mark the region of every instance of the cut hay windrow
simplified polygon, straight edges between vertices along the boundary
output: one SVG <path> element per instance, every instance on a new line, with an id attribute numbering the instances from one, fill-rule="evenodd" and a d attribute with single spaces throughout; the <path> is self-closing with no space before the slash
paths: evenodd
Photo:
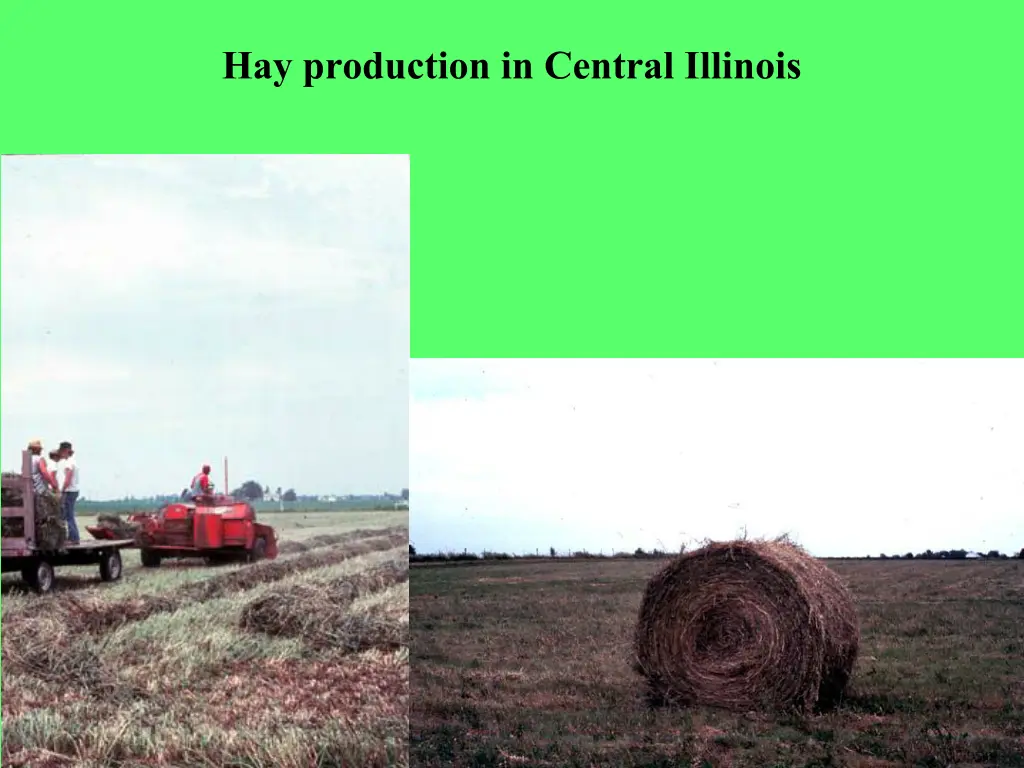
<path id="1" fill-rule="evenodd" d="M 385 529 L 368 530 L 362 529 L 341 534 L 321 534 L 302 541 L 288 540 L 279 543 L 278 551 L 281 555 L 302 553 L 330 546 L 385 536 L 400 535 L 408 536 L 408 529 L 399 526 Z"/>
<path id="2" fill-rule="evenodd" d="M 784 539 L 719 542 L 678 557 L 653 577 L 647 586 L 635 632 L 636 669 L 645 676 L 653 694 L 658 698 L 686 705 L 706 705 L 735 710 L 825 709 L 837 703 L 847 684 L 859 649 L 859 632 L 853 599 L 837 575 L 798 546 Z"/>
<path id="3" fill-rule="evenodd" d="M 251 567 L 237 570 L 207 580 L 189 584 L 184 590 L 194 600 L 209 600 L 230 592 L 241 591 L 263 583 L 278 581 L 294 573 L 335 564 L 347 559 L 394 548 L 408 543 L 408 531 L 403 529 L 399 532 L 352 542 L 342 546 L 310 551 L 302 557 L 265 561 Z"/>
<path id="4" fill-rule="evenodd" d="M 143 620 L 157 614 L 175 611 L 185 606 L 218 598 L 263 584 L 273 582 L 302 571 L 338 564 L 350 559 L 407 545 L 408 533 L 404 528 L 400 533 L 353 542 L 345 546 L 340 546 L 308 553 L 300 557 L 258 563 L 202 581 L 185 584 L 169 595 L 154 595 L 111 602 L 82 598 L 72 595 L 62 595 L 60 603 L 49 608 L 58 610 L 66 621 L 77 630 L 98 634 L 125 623 Z"/>
<path id="5" fill-rule="evenodd" d="M 387 563 L 362 573 L 317 584 L 299 584 L 273 592 L 249 603 L 243 611 L 240 622 L 241 628 L 274 636 L 300 637 L 311 647 L 322 649 L 327 648 L 353 652 L 374 648 L 392 649 L 408 644 L 407 608 L 403 606 L 393 608 L 374 606 L 366 611 L 351 613 L 349 609 L 355 600 L 408 581 L 408 563 Z"/>
<path id="6" fill-rule="evenodd" d="M 57 612 L 41 613 L 37 615 L 23 616 L 17 611 L 4 611 L 3 622 L 2 667 L 6 673 L 25 674 L 47 682 L 60 683 L 65 685 L 96 686 L 102 677 L 102 661 L 97 654 L 90 649 L 77 646 L 74 630 Z"/>
<path id="7" fill-rule="evenodd" d="M 357 653 L 369 650 L 393 651 L 409 646 L 409 631 L 408 610 L 406 606 L 388 605 L 373 605 L 366 610 L 349 614 L 340 620 L 338 624 L 330 627 L 329 633 L 314 639 L 312 643 L 323 648 L 336 649 L 346 653 Z M 304 638 L 308 644 L 310 639 Z"/>

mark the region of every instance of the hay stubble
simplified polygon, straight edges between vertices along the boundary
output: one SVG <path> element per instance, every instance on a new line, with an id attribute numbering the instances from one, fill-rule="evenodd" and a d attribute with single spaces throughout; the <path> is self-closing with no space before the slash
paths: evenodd
<path id="1" fill-rule="evenodd" d="M 205 568 L 201 582 L 157 584 L 161 571 L 138 571 L 139 578 L 154 580 L 154 592 L 127 598 L 113 596 L 105 584 L 74 593 L 6 598 L 3 604 L 3 765 L 238 765 L 301 768 L 312 765 L 406 766 L 408 653 L 372 639 L 367 652 L 352 654 L 239 629 L 239 613 L 255 595 L 287 592 L 294 586 L 330 585 L 335 580 L 353 585 L 342 593 L 364 596 L 351 606 L 354 617 L 379 607 L 408 622 L 408 592 L 389 585 L 407 580 L 407 530 L 398 527 L 322 535 L 296 555 L 227 571 Z"/>

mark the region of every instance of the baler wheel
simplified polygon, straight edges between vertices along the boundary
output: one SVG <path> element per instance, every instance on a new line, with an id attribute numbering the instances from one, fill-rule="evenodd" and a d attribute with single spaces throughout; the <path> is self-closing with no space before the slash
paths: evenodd
<path id="1" fill-rule="evenodd" d="M 143 567 L 150 568 L 160 567 L 161 559 L 160 555 L 152 550 L 142 549 L 140 552 L 141 560 Z"/>
<path id="2" fill-rule="evenodd" d="M 267 545 L 265 538 L 261 537 L 255 540 L 250 556 L 250 562 L 257 562 L 265 558 Z"/>

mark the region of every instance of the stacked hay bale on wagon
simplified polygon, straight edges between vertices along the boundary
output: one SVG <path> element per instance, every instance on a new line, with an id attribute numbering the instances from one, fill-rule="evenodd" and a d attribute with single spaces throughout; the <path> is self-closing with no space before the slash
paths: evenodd
<path id="1" fill-rule="evenodd" d="M 61 549 L 67 541 L 67 533 L 58 495 L 50 491 L 33 494 L 35 502 L 35 536 L 38 548 L 49 550 Z M 24 479 L 17 473 L 3 473 L 3 479 L 12 481 L 10 487 L 3 487 L 3 506 L 19 506 L 24 503 L 19 483 L 12 482 Z M 11 526 L 20 525 L 21 521 L 4 519 L 2 536 L 22 536 L 24 532 L 12 530 Z"/>
<path id="2" fill-rule="evenodd" d="M 711 544 L 674 560 L 653 577 L 647 586 L 635 632 L 636 665 L 656 698 L 678 703 L 715 706 L 735 710 L 824 710 L 838 703 L 847 685 L 859 650 L 859 630 L 852 597 L 836 573 L 785 538 L 774 540 L 743 540 Z"/>
<path id="3" fill-rule="evenodd" d="M 36 538 L 37 546 L 42 549 L 53 550 L 62 548 L 67 540 L 67 532 L 61 508 L 59 497 L 53 492 L 48 491 L 35 495 Z"/>
<path id="4" fill-rule="evenodd" d="M 17 507 L 23 504 L 22 494 L 19 486 L 15 486 L 15 481 L 20 481 L 21 476 L 14 473 L 5 472 L 1 474 L 4 483 L 0 493 L 3 507 Z M 2 534 L 3 538 L 12 537 L 22 538 L 21 520 L 12 518 L 2 518 Z"/>
<path id="5" fill-rule="evenodd" d="M 97 522 L 98 527 L 104 528 L 113 532 L 117 539 L 135 539 L 140 528 L 139 524 L 123 519 L 118 514 L 109 514 L 106 513 L 98 515 Z"/>

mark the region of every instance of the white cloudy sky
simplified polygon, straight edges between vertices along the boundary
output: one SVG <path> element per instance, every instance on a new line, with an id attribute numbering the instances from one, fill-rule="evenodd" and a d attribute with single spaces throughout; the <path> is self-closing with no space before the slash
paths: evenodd
<path id="1" fill-rule="evenodd" d="M 488 549 L 521 553 L 548 550 L 633 551 L 635 547 L 673 549 L 705 539 L 733 538 L 745 527 L 749 536 L 789 533 L 819 556 L 859 555 L 959 548 L 1017 552 L 1024 541 L 1024 360 L 413 360 L 411 371 L 411 477 L 415 507 L 410 538 L 420 551 Z"/>
<path id="2" fill-rule="evenodd" d="M 409 164 L 407 156 L 5 156 L 0 171 L 2 382 L 2 467 L 17 470 L 24 445 L 36 436 L 49 448 L 66 439 L 75 443 L 85 497 L 100 498 L 180 492 L 204 461 L 214 464 L 217 487 L 222 486 L 222 457 L 229 456 L 231 486 L 249 478 L 304 493 L 397 491 L 408 484 Z"/>

